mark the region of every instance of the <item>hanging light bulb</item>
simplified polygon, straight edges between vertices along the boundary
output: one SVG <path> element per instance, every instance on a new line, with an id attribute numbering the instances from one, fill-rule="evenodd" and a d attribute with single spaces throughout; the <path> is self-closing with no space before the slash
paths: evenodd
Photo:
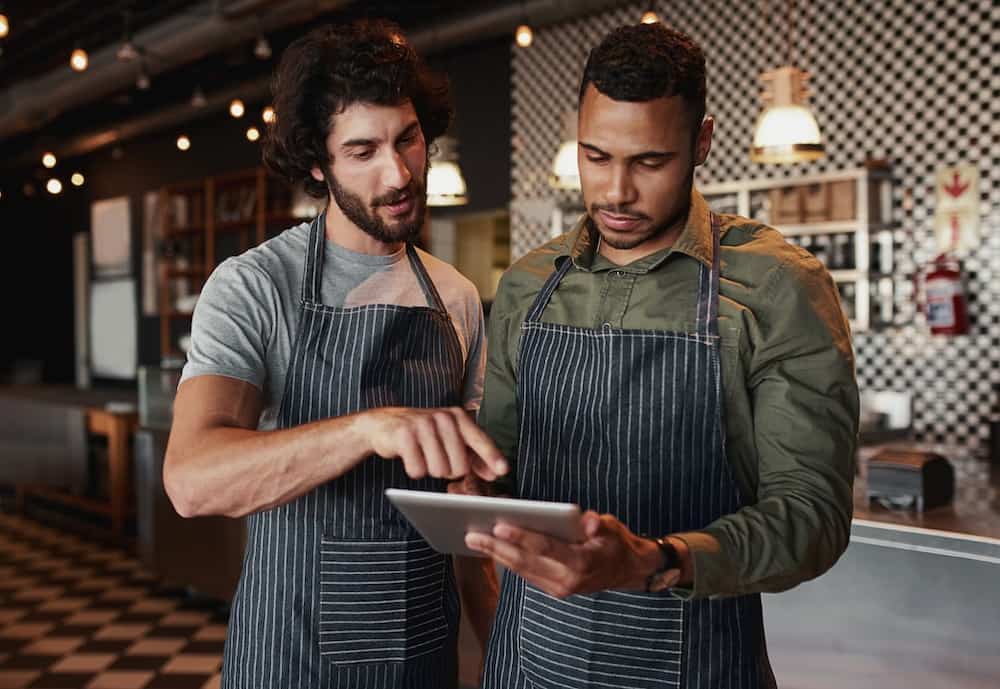
<path id="1" fill-rule="evenodd" d="M 131 39 L 130 23 L 131 13 L 127 8 L 123 13 L 124 30 L 122 43 L 116 51 L 116 58 L 120 61 L 127 62 L 135 60 L 140 57 L 140 52 Z"/>
<path id="2" fill-rule="evenodd" d="M 577 111 L 567 111 L 563 116 L 562 141 L 553 160 L 549 183 L 553 188 L 571 191 L 580 191 L 581 183 L 578 162 L 577 122 Z"/>
<path id="3" fill-rule="evenodd" d="M 54 168 L 57 163 L 57 159 L 55 155 L 51 152 L 46 152 L 42 157 L 42 162 L 43 166 L 49 169 Z"/>
<path id="4" fill-rule="evenodd" d="M 245 109 L 243 101 L 239 99 L 233 99 L 229 106 L 229 111 L 232 117 L 236 118 L 240 118 L 244 115 Z"/>
<path id="5" fill-rule="evenodd" d="M 203 91 L 202 91 L 200 85 L 195 87 L 191 97 L 190 104 L 192 107 L 201 108 L 206 105 L 207 101 Z"/>
<path id="6" fill-rule="evenodd" d="M 641 23 L 646 24 L 654 24 L 659 22 L 659 19 L 657 15 L 652 9 L 645 11 L 641 18 Z"/>
<path id="7" fill-rule="evenodd" d="M 78 172 L 72 174 L 70 181 L 74 186 L 79 187 L 83 185 L 85 181 L 84 175 Z"/>
<path id="8" fill-rule="evenodd" d="M 261 34 L 257 39 L 253 50 L 255 57 L 261 60 L 266 60 L 270 59 L 272 52 L 271 47 L 267 39 Z"/>
<path id="9" fill-rule="evenodd" d="M 8 17 L 4 14 L 0 13 L 0 38 L 5 38 L 9 33 L 9 22 Z"/>
<path id="10" fill-rule="evenodd" d="M 149 89 L 151 85 L 151 80 L 145 66 L 145 61 L 141 61 L 139 70 L 136 81 L 136 86 L 138 90 L 144 91 Z"/>
<path id="11" fill-rule="evenodd" d="M 760 80 L 766 85 L 762 97 L 765 106 L 756 123 L 750 153 L 751 161 L 761 163 L 789 164 L 816 160 L 825 156 L 825 150 L 817 121 L 808 106 L 809 91 L 805 85 L 810 76 L 807 72 L 792 66 L 794 0 L 788 0 L 788 10 L 787 62 L 785 66 L 763 73 Z"/>
<path id="12" fill-rule="evenodd" d="M 435 207 L 464 205 L 468 203 L 467 189 L 465 181 L 457 161 L 457 141 L 451 137 L 441 137 L 435 141 L 436 149 L 430 158 L 430 165 L 427 178 L 427 205 Z"/>
<path id="13" fill-rule="evenodd" d="M 252 142 L 256 142 L 260 137 L 260 132 L 256 127 L 252 126 L 247 129 L 246 134 L 247 139 Z"/>
<path id="14" fill-rule="evenodd" d="M 265 123 L 269 124 L 273 124 L 276 120 L 276 114 L 274 108 L 271 106 L 266 106 L 262 112 L 262 118 Z"/>
<path id="15" fill-rule="evenodd" d="M 522 48 L 527 48 L 533 43 L 533 32 L 530 26 L 526 23 L 518 26 L 515 32 L 515 40 L 518 46 Z"/>
<path id="16" fill-rule="evenodd" d="M 73 70 L 80 72 L 84 71 L 88 68 L 89 61 L 87 52 L 81 48 L 77 47 L 72 51 L 70 59 L 70 64 Z"/>
<path id="17" fill-rule="evenodd" d="M 191 146 L 191 142 L 189 138 L 185 135 L 180 135 L 176 141 L 176 145 L 179 150 L 184 151 L 189 150 Z"/>
<path id="18" fill-rule="evenodd" d="M 55 178 L 50 178 L 46 184 L 46 188 L 49 193 L 55 195 L 61 193 L 62 189 L 62 184 L 59 179 Z"/>

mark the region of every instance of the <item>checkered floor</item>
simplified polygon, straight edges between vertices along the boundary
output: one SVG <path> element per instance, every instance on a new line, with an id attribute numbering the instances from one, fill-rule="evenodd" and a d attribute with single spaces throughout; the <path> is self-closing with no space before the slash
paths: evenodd
<path id="1" fill-rule="evenodd" d="M 191 599 L 179 591 L 162 589 L 135 559 L 123 553 L 38 524 L 22 517 L 0 514 L 0 689 L 205 689 L 219 687 L 221 659 L 227 622 L 224 608 L 215 603 Z"/>

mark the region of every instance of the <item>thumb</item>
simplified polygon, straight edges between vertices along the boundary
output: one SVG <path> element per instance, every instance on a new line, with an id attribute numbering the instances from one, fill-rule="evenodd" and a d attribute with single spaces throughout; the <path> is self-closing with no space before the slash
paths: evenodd
<path id="1" fill-rule="evenodd" d="M 602 520 L 599 514 L 590 509 L 581 516 L 581 522 L 586 539 L 596 538 L 602 530 Z"/>

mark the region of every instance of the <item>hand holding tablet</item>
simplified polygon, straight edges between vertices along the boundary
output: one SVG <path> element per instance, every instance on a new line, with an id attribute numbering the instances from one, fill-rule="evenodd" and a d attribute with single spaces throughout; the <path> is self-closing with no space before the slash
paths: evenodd
<path id="1" fill-rule="evenodd" d="M 396 489 L 386 489 L 385 495 L 406 517 L 435 550 L 444 553 L 478 557 L 484 554 L 469 549 L 464 542 L 466 532 L 491 532 L 497 522 L 504 522 L 573 543 L 584 540 L 580 508 L 574 504 L 479 496 Z"/>

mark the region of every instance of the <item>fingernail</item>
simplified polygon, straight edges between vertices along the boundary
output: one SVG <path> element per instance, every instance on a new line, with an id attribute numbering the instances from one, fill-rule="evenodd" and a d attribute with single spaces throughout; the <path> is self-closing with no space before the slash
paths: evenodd
<path id="1" fill-rule="evenodd" d="M 505 474 L 509 471 L 509 467 L 506 461 L 500 460 L 496 465 L 496 469 L 501 475 Z"/>

